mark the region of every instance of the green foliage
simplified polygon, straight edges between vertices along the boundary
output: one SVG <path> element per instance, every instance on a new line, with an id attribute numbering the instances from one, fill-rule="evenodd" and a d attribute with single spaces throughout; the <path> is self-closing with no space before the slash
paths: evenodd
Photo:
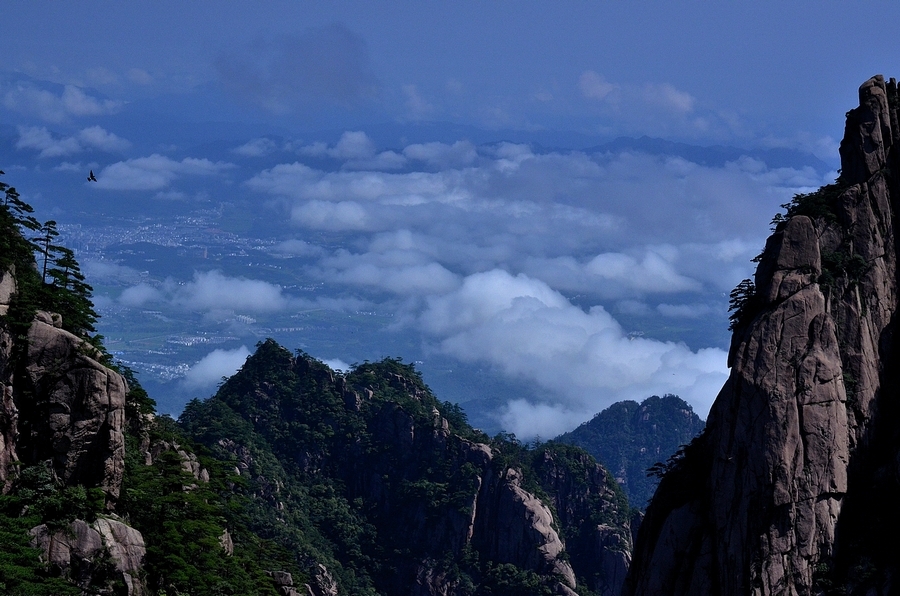
<path id="1" fill-rule="evenodd" d="M 487 474 L 505 474 L 509 467 L 522 471 L 523 487 L 553 506 L 550 491 L 542 485 L 535 452 L 509 434 L 490 439 L 470 426 L 461 407 L 435 398 L 414 366 L 395 358 L 357 365 L 344 376 L 300 351 L 295 356 L 269 339 L 259 344 L 240 372 L 224 382 L 213 399 L 189 402 L 178 422 L 155 414 L 155 405 L 129 368 L 113 363 L 95 332 L 91 291 L 71 250 L 56 244 L 56 221 L 38 222 L 14 189 L 0 182 L 0 271 L 15 270 L 18 291 L 4 322 L 13 330 L 17 354 L 24 354 L 25 334 L 39 308 L 61 314 L 64 328 L 87 339 L 84 348 L 127 379 L 125 475 L 114 511 L 143 535 L 147 549 L 142 574 L 153 596 L 166 594 L 275 596 L 277 590 L 265 571 L 282 570 L 292 573 L 296 584 L 313 582 L 322 563 L 345 593 L 368 596 L 407 590 L 421 561 L 434 561 L 437 571 L 455 579 L 462 595 L 549 594 L 550 578 L 479 556 L 475 548 L 458 539 L 458 530 L 471 520 L 473 500 Z M 91 522 L 106 511 L 107 497 L 98 487 L 59 485 L 49 461 L 22 467 L 12 493 L 0 498 L 0 593 L 65 595 L 81 593 L 41 562 L 28 543 L 27 530 L 41 524 L 62 532 L 75 518 Z M 484 470 L 460 456 L 464 440 L 489 442 L 496 453 L 493 466 Z M 87 591 L 109 590 L 113 563 L 98 560 L 96 581 L 106 582 Z M 200 480 L 186 469 L 185 452 L 209 474 L 209 481 Z M 558 456 L 575 470 L 581 460 L 554 446 Z M 228 555 L 220 543 L 226 530 L 234 543 L 234 554 Z M 145 461 L 147 444 L 152 445 L 152 462 Z"/>
<path id="2" fill-rule="evenodd" d="M 485 437 L 470 427 L 460 407 L 437 401 L 413 366 L 393 358 L 357 365 L 346 375 L 337 374 L 301 351 L 294 355 L 268 339 L 258 345 L 239 373 L 224 382 L 214 398 L 188 403 L 178 425 L 219 459 L 241 469 L 240 478 L 232 478 L 229 524 L 239 524 L 297 554 L 296 562 L 310 576 L 315 575 L 314 563 L 323 563 L 348 594 L 396 593 L 407 589 L 421 561 L 431 561 L 435 571 L 456 579 L 460 594 L 547 594 L 549 578 L 478 556 L 478 552 L 460 542 L 453 547 L 457 530 L 471 519 L 473 502 L 482 483 L 500 480 L 480 477 L 486 472 L 470 462 L 456 460 L 461 439 Z M 537 453 L 508 434 L 489 440 L 494 456 L 489 473 L 503 476 L 510 467 L 522 471 L 522 486 L 553 508 L 552 495 L 541 485 Z M 558 445 L 559 453 L 570 453 L 573 468 L 583 451 Z M 435 411 L 445 417 L 453 434 L 445 435 Z M 625 497 L 618 493 L 626 512 Z"/>
<path id="3" fill-rule="evenodd" d="M 105 495 L 100 489 L 81 486 L 61 486 L 55 477 L 49 461 L 24 467 L 19 471 L 18 478 L 9 494 L 0 496 L 0 563 L 0 594 L 27 594 L 52 596 L 82 594 L 39 559 L 39 551 L 31 546 L 29 532 L 32 528 L 45 524 L 51 532 L 66 531 L 73 520 L 78 519 L 93 522 L 105 509 Z"/>
<path id="4" fill-rule="evenodd" d="M 55 221 L 49 220 L 41 224 L 31 215 L 33 208 L 20 199 L 18 192 L 7 184 L 0 182 L 0 189 L 4 194 L 4 201 L 0 208 L 0 274 L 14 268 L 17 284 L 17 292 L 6 317 L 16 337 L 23 337 L 33 319 L 36 310 L 41 309 L 59 313 L 62 317 L 63 328 L 78 335 L 86 337 L 95 332 L 96 313 L 91 302 L 92 288 L 87 284 L 72 251 L 65 247 L 52 243 L 59 234 Z M 39 254 L 41 261 L 40 273 L 36 268 L 35 251 Z"/>
<path id="5" fill-rule="evenodd" d="M 852 287 L 859 283 L 870 267 L 869 263 L 860 255 L 852 253 L 849 246 L 841 245 L 837 251 L 823 251 L 821 256 L 822 262 L 822 272 L 818 280 L 819 285 L 831 287 L 836 285 L 839 279 L 843 278 L 847 281 L 848 287 Z"/>
<path id="6" fill-rule="evenodd" d="M 83 486 L 62 486 L 55 477 L 50 461 L 46 461 L 31 466 L 27 466 L 20 470 L 18 478 L 10 495 L 19 498 L 23 506 L 27 505 L 29 513 L 35 515 L 40 524 L 46 524 L 52 530 L 58 530 L 66 527 L 77 518 L 92 523 L 99 514 L 105 511 L 105 495 L 100 488 L 87 488 Z"/>
<path id="7" fill-rule="evenodd" d="M 532 571 L 524 570 L 507 563 L 500 564 L 488 564 L 478 595 L 484 596 L 552 596 L 553 591 L 540 576 Z"/>
<path id="8" fill-rule="evenodd" d="M 757 294 L 755 285 L 751 279 L 744 279 L 730 292 L 729 310 L 730 314 L 729 319 L 729 330 L 734 330 L 744 326 L 750 322 L 760 311 L 762 307 L 762 298 Z"/>
<path id="9" fill-rule="evenodd" d="M 126 471 L 117 508 L 135 528 L 141 532 L 148 547 L 144 567 L 149 586 L 160 593 L 182 593 L 194 596 L 233 595 L 276 595 L 273 584 L 265 575 L 261 564 L 274 562 L 265 552 L 268 547 L 244 528 L 230 523 L 229 503 L 224 497 L 229 477 L 222 465 L 207 457 L 200 457 L 200 464 L 210 472 L 210 482 L 199 481 L 183 467 L 183 459 L 173 447 L 158 454 L 151 465 L 146 465 L 141 457 L 135 436 L 128 436 Z M 149 428 L 151 441 L 180 444 L 192 450 L 172 419 L 162 416 Z M 220 543 L 220 538 L 227 528 L 234 536 L 235 554 L 229 557 Z M 288 565 L 281 560 L 272 567 L 280 570 Z"/>
<path id="10" fill-rule="evenodd" d="M 40 518 L 28 505 L 28 500 L 18 496 L 5 495 L 0 497 L 0 576 L 0 593 L 13 595 L 46 596 L 77 596 L 83 592 L 61 578 L 55 576 L 40 560 L 40 551 L 30 545 L 29 530 L 40 524 Z"/>
<path id="11" fill-rule="evenodd" d="M 828 223 L 838 223 L 838 203 L 840 197 L 847 187 L 839 178 L 835 183 L 823 186 L 817 190 L 810 193 L 804 193 L 796 194 L 789 203 L 780 205 L 786 211 L 785 216 L 776 215 L 773 224 L 777 225 L 796 215 L 804 215 L 814 219 L 820 219 Z"/>
<path id="12" fill-rule="evenodd" d="M 574 430 L 557 438 L 557 442 L 572 444 L 584 448 L 607 468 L 613 475 L 622 479 L 624 489 L 632 506 L 643 509 L 653 495 L 659 480 L 656 476 L 647 476 L 646 470 L 660 460 L 676 452 L 680 446 L 687 443 L 703 429 L 704 423 L 693 411 L 688 404 L 675 395 L 668 394 L 661 397 L 653 395 L 642 402 L 626 401 L 614 404 Z"/>

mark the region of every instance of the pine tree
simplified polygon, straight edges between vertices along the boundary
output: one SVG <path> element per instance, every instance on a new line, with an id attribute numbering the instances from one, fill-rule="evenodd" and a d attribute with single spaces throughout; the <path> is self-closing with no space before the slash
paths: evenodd
<path id="1" fill-rule="evenodd" d="M 49 263 L 51 258 L 51 254 L 58 254 L 62 247 L 52 244 L 52 240 L 60 235 L 57 229 L 57 222 L 53 220 L 48 220 L 41 225 L 37 230 L 41 234 L 32 238 L 38 251 L 43 255 L 42 276 L 42 281 L 47 284 L 47 272 Z"/>

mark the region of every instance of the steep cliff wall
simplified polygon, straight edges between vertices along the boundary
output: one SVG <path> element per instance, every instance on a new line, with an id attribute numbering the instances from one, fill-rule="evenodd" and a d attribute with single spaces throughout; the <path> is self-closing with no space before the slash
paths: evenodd
<path id="1" fill-rule="evenodd" d="M 18 297 L 15 270 L 13 266 L 0 276 L 0 489 L 5 494 L 14 488 L 18 491 L 21 477 L 38 468 L 47 471 L 46 483 L 40 487 L 28 486 L 20 494 L 30 493 L 34 500 L 28 507 L 43 508 L 49 517 L 46 501 L 41 505 L 36 502 L 62 487 L 100 488 L 104 495 L 99 498 L 99 507 L 113 508 L 120 493 L 124 469 L 124 440 L 126 383 L 121 375 L 101 364 L 98 351 L 82 338 L 62 329 L 59 315 L 38 310 L 24 337 L 17 337 L 8 316 Z M 31 542 L 41 553 L 41 559 L 49 575 L 62 577 L 89 592 L 102 586 L 111 594 L 114 588 L 132 596 L 145 593 L 138 575 L 145 550 L 141 534 L 117 519 L 101 518 L 91 524 L 77 518 L 62 529 L 42 524 L 30 530 Z M 6 586 L 9 578 L 0 576 L 0 583 Z M 78 507 L 80 503 L 67 503 L 69 509 Z"/>
<path id="2" fill-rule="evenodd" d="M 112 500 L 118 497 L 124 468 L 124 411 L 126 384 L 121 375 L 101 364 L 96 350 L 85 341 L 60 328 L 59 319 L 50 313 L 39 311 L 29 329 L 20 357 L 14 357 L 14 342 L 8 330 L 0 329 L 0 387 L 4 396 L 0 408 L 0 465 L 0 479 L 7 490 L 13 479 L 12 463 L 20 460 L 25 466 L 50 459 L 58 478 L 67 486 L 82 485 L 102 488 Z"/>
<path id="3" fill-rule="evenodd" d="M 729 358 L 731 374 L 711 410 L 705 431 L 668 470 L 650 506 L 640 531 L 625 594 L 815 594 L 829 589 L 876 594 L 889 593 L 894 564 L 870 547 L 897 528 L 896 516 L 871 505 L 897 493 L 896 386 L 897 353 L 894 337 L 897 290 L 895 218 L 898 198 L 898 96 L 895 82 L 875 76 L 860 87 L 860 106 L 849 112 L 841 148 L 842 172 L 837 182 L 809 195 L 797 196 L 767 242 L 755 275 L 755 288 L 741 296 Z"/>

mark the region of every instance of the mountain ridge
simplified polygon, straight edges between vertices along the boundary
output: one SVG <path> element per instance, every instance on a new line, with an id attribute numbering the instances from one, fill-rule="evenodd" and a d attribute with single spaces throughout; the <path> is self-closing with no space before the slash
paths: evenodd
<path id="1" fill-rule="evenodd" d="M 665 461 L 702 431 L 704 423 L 687 402 L 672 394 L 662 396 L 651 396 L 639 403 L 635 401 L 623 401 L 612 405 L 575 429 L 556 437 L 554 441 L 575 445 L 585 449 L 615 475 L 617 481 L 627 493 L 632 506 L 643 509 L 651 498 L 659 479 L 647 471 L 653 466 Z"/>

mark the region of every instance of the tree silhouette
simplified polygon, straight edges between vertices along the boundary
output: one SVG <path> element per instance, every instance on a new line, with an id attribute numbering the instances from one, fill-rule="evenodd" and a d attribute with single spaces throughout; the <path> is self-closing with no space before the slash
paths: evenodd
<path id="1" fill-rule="evenodd" d="M 41 234 L 32 238 L 37 249 L 43 256 L 42 275 L 42 281 L 47 284 L 47 272 L 51 254 L 57 254 L 62 247 L 52 244 L 52 240 L 60 235 L 57 229 L 57 222 L 53 220 L 48 220 L 41 225 L 37 231 Z"/>

